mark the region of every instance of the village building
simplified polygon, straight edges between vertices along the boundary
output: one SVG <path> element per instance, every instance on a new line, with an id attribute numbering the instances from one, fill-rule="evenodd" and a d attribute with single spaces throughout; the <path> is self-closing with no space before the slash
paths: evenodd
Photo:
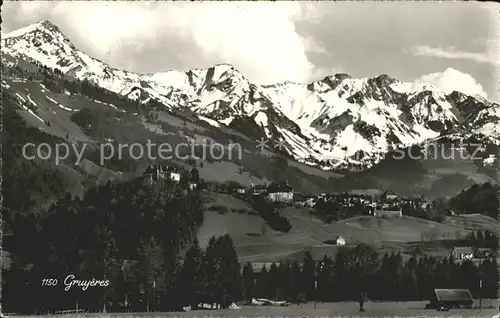
<path id="1" fill-rule="evenodd" d="M 144 175 L 149 175 L 151 181 L 156 181 L 164 179 L 165 180 L 169 180 L 176 183 L 180 182 L 180 173 L 173 167 L 172 167 L 165 165 L 151 165 L 146 168 Z"/>
<path id="2" fill-rule="evenodd" d="M 386 200 L 389 201 L 394 201 L 400 198 L 399 197 L 396 193 L 392 192 L 394 191 L 389 191 L 386 195 Z"/>
<path id="3" fill-rule="evenodd" d="M 373 212 L 374 216 L 379 217 L 402 217 L 402 210 L 400 209 L 398 210 L 374 210 Z"/>
<path id="4" fill-rule="evenodd" d="M 311 196 L 300 193 L 294 192 L 293 195 L 293 202 L 299 206 L 307 207 L 311 208 L 315 206 L 316 200 L 314 196 Z"/>
<path id="5" fill-rule="evenodd" d="M 280 183 L 271 183 L 266 190 L 267 194 L 266 198 L 271 202 L 280 203 L 284 203 L 289 204 L 293 203 L 294 198 L 294 194 L 293 190 L 290 185 L 286 182 L 282 182 Z"/>
<path id="6" fill-rule="evenodd" d="M 243 188 L 237 188 L 233 190 L 234 192 L 235 193 L 239 195 L 243 195 L 247 193 L 247 189 L 242 187 Z"/>
<path id="7" fill-rule="evenodd" d="M 396 217 L 402 217 L 402 211 L 401 207 L 395 206 L 393 205 L 384 204 L 380 205 L 376 205 L 374 209 L 373 210 L 373 215 L 377 217 L 391 217 L 389 218 Z"/>
<path id="8" fill-rule="evenodd" d="M 273 193 L 268 193 L 267 197 L 266 197 L 269 201 L 277 203 L 292 203 L 293 201 L 293 192 L 271 192 Z"/>
<path id="9" fill-rule="evenodd" d="M 300 192 L 295 192 L 294 195 L 294 201 L 297 202 L 305 202 L 307 200 L 308 196 Z"/>
<path id="10" fill-rule="evenodd" d="M 170 180 L 174 182 L 180 182 L 180 173 L 173 167 L 168 166 L 164 165 L 159 167 L 159 171 L 158 173 L 163 176 L 163 178 Z"/>
<path id="11" fill-rule="evenodd" d="M 252 186 L 249 192 L 250 192 L 251 195 L 260 195 L 266 192 L 266 187 L 263 185 L 255 185 L 257 186 Z"/>
<path id="12" fill-rule="evenodd" d="M 168 172 L 167 175 L 167 179 L 171 180 L 172 181 L 177 183 L 180 182 L 180 173 L 176 172 Z"/>

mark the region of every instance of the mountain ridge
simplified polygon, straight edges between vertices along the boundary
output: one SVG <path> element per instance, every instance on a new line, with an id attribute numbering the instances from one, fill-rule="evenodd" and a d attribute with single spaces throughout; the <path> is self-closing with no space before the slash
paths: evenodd
<path id="1" fill-rule="evenodd" d="M 500 106 L 496 103 L 455 91 L 448 95 L 430 84 L 403 82 L 384 74 L 375 77 L 356 79 L 345 73 L 336 74 L 308 83 L 285 82 L 267 85 L 259 85 L 251 82 L 235 67 L 226 63 L 220 63 L 204 69 L 174 70 L 141 74 L 113 68 L 77 49 L 58 27 L 46 19 L 40 22 L 2 36 L 2 53 L 23 59 L 32 59 L 48 67 L 57 68 L 67 76 L 92 82 L 103 88 L 144 104 L 151 100 L 158 101 L 168 109 L 187 108 L 196 114 L 232 128 L 241 129 L 241 120 L 251 127 L 251 131 L 260 131 L 260 137 L 283 142 L 285 151 L 297 161 L 312 165 L 318 165 L 325 169 L 335 169 L 354 166 L 364 169 L 374 166 L 389 150 L 433 140 L 454 130 L 465 130 L 461 136 L 479 135 L 496 144 L 500 144 Z"/>

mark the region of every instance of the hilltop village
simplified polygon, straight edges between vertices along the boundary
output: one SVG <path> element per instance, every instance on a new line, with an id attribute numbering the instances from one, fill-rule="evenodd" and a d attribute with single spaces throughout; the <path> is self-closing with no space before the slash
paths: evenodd
<path id="1" fill-rule="evenodd" d="M 452 217 L 458 215 L 453 209 L 445 207 L 442 201 L 430 200 L 423 196 L 410 198 L 401 196 L 389 189 L 374 195 L 344 192 L 338 193 L 321 193 L 314 195 L 308 195 L 295 191 L 287 181 L 256 185 L 251 183 L 245 186 L 233 181 L 220 184 L 206 182 L 200 178 L 198 170 L 194 168 L 188 171 L 167 165 L 151 165 L 143 172 L 147 184 L 152 184 L 163 180 L 172 183 L 183 184 L 188 191 L 201 191 L 206 190 L 230 196 L 249 203 L 256 209 L 272 229 L 284 232 L 290 231 L 292 226 L 288 220 L 281 214 L 280 209 L 287 208 L 305 208 L 313 215 L 326 223 L 330 223 L 360 217 L 373 217 L 379 219 L 385 219 L 409 217 L 438 222 L 442 222 L 444 217 Z M 457 263 L 466 260 L 478 261 L 496 257 L 498 243 L 495 235 L 487 231 L 472 232 L 467 239 L 458 239 L 457 234 L 437 233 L 437 229 L 422 234 L 421 243 L 443 240 L 449 240 L 453 242 L 451 247 L 452 251 L 450 255 Z M 350 245 L 356 242 L 350 242 L 340 235 L 335 235 L 330 241 L 335 245 Z M 440 209 L 442 214 L 437 216 L 434 212 Z M 227 207 L 217 207 L 225 211 Z"/>
<path id="2" fill-rule="evenodd" d="M 199 186 L 203 189 L 209 189 L 221 193 L 231 194 L 241 199 L 247 200 L 259 197 L 270 203 L 279 206 L 292 206 L 314 208 L 320 216 L 329 222 L 351 217 L 366 215 L 381 217 L 399 217 L 406 215 L 427 218 L 426 213 L 430 208 L 432 202 L 423 197 L 409 198 L 400 196 L 389 189 L 377 195 L 369 195 L 344 192 L 340 193 L 321 193 L 314 195 L 308 195 L 295 191 L 287 181 L 270 183 L 244 186 L 234 181 L 230 181 L 224 184 L 209 184 L 200 179 L 197 169 L 193 168 L 190 173 L 183 173 L 176 167 L 165 165 L 151 165 L 143 172 L 150 184 L 154 181 L 167 180 L 174 183 L 179 183 L 186 180 L 191 191 Z M 449 212 L 450 216 L 454 214 L 453 210 Z"/>

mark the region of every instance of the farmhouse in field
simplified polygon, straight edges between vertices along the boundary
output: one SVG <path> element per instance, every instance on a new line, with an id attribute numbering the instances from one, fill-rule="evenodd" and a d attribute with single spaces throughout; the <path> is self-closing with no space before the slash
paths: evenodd
<path id="1" fill-rule="evenodd" d="M 346 244 L 346 243 L 345 239 L 341 236 L 337 236 L 336 239 L 336 245 L 342 246 Z"/>
<path id="2" fill-rule="evenodd" d="M 434 289 L 432 296 L 431 294 L 430 304 L 433 308 L 437 308 L 441 306 L 447 308 L 461 308 L 459 307 L 471 308 L 473 303 L 473 299 L 468 289 Z"/>
<path id="3" fill-rule="evenodd" d="M 474 259 L 475 251 L 473 247 L 454 247 L 452 251 L 452 256 L 454 259 L 459 261 L 467 259 L 470 260 Z"/>

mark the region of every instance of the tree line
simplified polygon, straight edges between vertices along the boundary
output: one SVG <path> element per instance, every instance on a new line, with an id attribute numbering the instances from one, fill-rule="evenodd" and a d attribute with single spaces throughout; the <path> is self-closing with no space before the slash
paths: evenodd
<path id="1" fill-rule="evenodd" d="M 473 231 L 466 240 L 469 246 L 480 248 L 488 248 L 496 251 L 499 247 L 499 239 L 498 234 L 494 233 L 490 231 Z"/>
<path id="2" fill-rule="evenodd" d="M 360 301 L 361 305 L 366 298 L 376 301 L 418 301 L 429 300 L 434 288 L 468 288 L 474 297 L 497 298 L 498 274 L 496 259 L 486 259 L 479 265 L 466 261 L 459 263 L 450 258 L 440 259 L 428 256 L 420 257 L 413 256 L 406 259 L 400 254 L 391 254 L 377 255 L 376 251 L 367 247 L 341 247 L 335 257 L 325 256 L 321 261 L 314 261 L 311 255 L 307 252 L 301 264 L 297 261 L 276 263 L 264 267 L 258 272 L 254 273 L 251 264 L 247 263 L 243 267 L 242 281 L 243 297 L 247 300 L 256 297 L 297 302 L 301 300 L 330 302 L 335 301 Z M 480 290 L 480 279 L 483 279 L 483 286 Z M 369 254 L 373 255 L 371 260 Z"/>

